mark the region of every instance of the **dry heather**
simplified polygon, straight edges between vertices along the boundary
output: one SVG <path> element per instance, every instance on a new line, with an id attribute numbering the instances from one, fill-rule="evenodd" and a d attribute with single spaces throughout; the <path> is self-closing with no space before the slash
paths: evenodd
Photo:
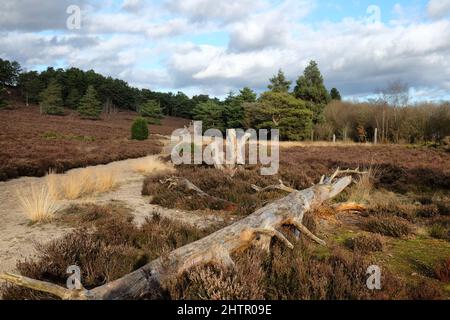
<path id="1" fill-rule="evenodd" d="M 411 287 L 387 271 L 383 273 L 383 290 L 374 292 L 366 288 L 366 269 L 371 263 L 358 253 L 351 253 L 333 248 L 327 256 L 317 255 L 314 244 L 303 238 L 295 244 L 295 250 L 288 250 L 274 239 L 270 255 L 253 248 L 233 257 L 236 263 L 235 270 L 224 269 L 220 266 L 209 265 L 199 266 L 164 284 L 160 291 L 149 294 L 145 299 L 281 299 L 285 300 L 298 299 L 405 299 L 414 297 L 418 287 Z M 76 231 L 63 238 L 37 248 L 38 252 L 36 259 L 19 262 L 17 267 L 21 274 L 34 278 L 64 285 L 67 277 L 66 266 L 75 264 L 81 267 L 83 285 L 89 289 L 120 277 L 138 268 L 149 261 L 183 245 L 203 237 L 214 230 L 200 230 L 184 226 L 155 216 L 139 228 L 132 223 L 130 215 L 125 208 L 110 206 L 106 207 L 89 206 L 71 208 L 61 222 L 79 227 Z M 56 297 L 11 285 L 3 285 L 1 292 L 5 299 L 56 299 Z M 427 283 L 419 299 L 441 298 L 440 290 Z M 296 240 L 289 236 L 291 242 Z"/>
<path id="2" fill-rule="evenodd" d="M 150 126 L 150 139 L 145 141 L 136 141 L 130 140 L 130 129 L 136 114 L 132 112 L 122 112 L 115 114 L 105 115 L 101 121 L 80 120 L 75 111 L 66 110 L 69 114 L 63 117 L 56 116 L 40 115 L 38 106 L 25 107 L 22 103 L 18 103 L 15 110 L 1 110 L 0 125 L 2 129 L 0 133 L 0 181 L 6 180 L 22 176 L 43 176 L 52 168 L 60 172 L 75 168 L 108 163 L 114 161 L 141 157 L 160 153 L 162 145 L 155 134 L 170 135 L 175 129 L 182 128 L 189 121 L 182 119 L 168 117 L 162 120 L 162 125 Z"/>
<path id="3" fill-rule="evenodd" d="M 250 213 L 268 202 L 283 196 L 282 192 L 274 192 L 256 193 L 251 187 L 252 183 L 261 187 L 277 183 L 280 178 L 288 186 L 301 190 L 317 183 L 320 175 L 328 175 L 338 167 L 345 168 L 369 168 L 370 174 L 359 178 L 358 183 L 340 196 L 338 200 L 368 203 L 373 210 L 369 213 L 390 212 L 397 210 L 396 215 L 406 218 L 411 215 L 413 202 L 409 201 L 403 203 L 394 192 L 411 193 L 450 189 L 450 156 L 444 152 L 410 149 L 399 146 L 370 147 L 366 149 L 344 146 L 346 147 L 323 147 L 293 148 L 281 150 L 279 175 L 262 177 L 257 166 L 248 166 L 236 174 L 232 179 L 225 173 L 206 166 L 177 166 L 177 173 L 165 173 L 145 180 L 142 194 L 152 196 L 152 203 L 166 207 L 187 210 L 209 209 L 214 210 L 223 210 L 225 203 L 215 201 L 211 198 L 204 198 L 180 188 L 169 189 L 161 181 L 174 176 L 186 178 L 210 195 L 221 198 L 236 204 L 235 213 L 243 215 Z M 377 191 L 381 188 L 387 190 Z"/>
<path id="4" fill-rule="evenodd" d="M 47 222 L 53 219 L 55 214 L 59 208 L 54 198 L 48 188 L 44 185 L 31 184 L 28 190 L 19 190 L 17 191 L 20 204 L 23 210 L 26 214 L 30 221 L 36 223 L 43 222 Z"/>
<path id="5" fill-rule="evenodd" d="M 49 281 L 64 286 L 67 279 L 66 268 L 70 265 L 76 265 L 81 268 L 83 285 L 87 288 L 95 287 L 118 278 L 140 267 L 148 262 L 176 248 L 204 237 L 215 230 L 200 230 L 167 220 L 155 215 L 147 220 L 140 228 L 132 223 L 133 218 L 127 209 L 119 206 L 75 206 L 60 215 L 59 222 L 78 228 L 73 233 L 44 245 L 37 245 L 37 259 L 21 261 L 17 265 L 17 270 L 23 275 L 40 280 Z M 57 297 L 10 285 L 3 285 L 0 290 L 4 299 L 53 299 Z"/>

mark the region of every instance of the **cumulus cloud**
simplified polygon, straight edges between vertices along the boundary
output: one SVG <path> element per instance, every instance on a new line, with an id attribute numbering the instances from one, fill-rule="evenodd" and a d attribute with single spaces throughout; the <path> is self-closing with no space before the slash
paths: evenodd
<path id="1" fill-rule="evenodd" d="M 247 19 L 235 23 L 231 25 L 229 48 L 234 51 L 245 51 L 258 50 L 269 47 L 274 47 L 285 46 L 288 41 L 294 41 L 289 36 L 295 28 L 299 20 L 307 15 L 314 7 L 314 2 L 307 0 L 300 0 L 293 1 L 289 0 L 281 3 L 277 8 L 254 14 Z"/>
<path id="2" fill-rule="evenodd" d="M 430 0 L 427 7 L 427 11 L 429 16 L 434 19 L 442 18 L 443 17 L 450 13 L 450 0 Z"/>
<path id="3" fill-rule="evenodd" d="M 17 30 L 36 31 L 62 29 L 66 29 L 66 21 L 69 16 L 66 11 L 70 5 L 77 5 L 83 8 L 87 2 L 86 0 L 60 0 L 56 1 L 52 0 L 41 0 L 37 2 L 33 0 L 4 0 L 1 2 L 0 19 L 0 30 Z"/>
<path id="4" fill-rule="evenodd" d="M 167 7 L 174 12 L 187 17 L 192 21 L 197 22 L 203 22 L 215 19 L 226 22 L 230 22 L 240 20 L 246 18 L 251 13 L 269 5 L 267 2 L 262 0 L 217 0 L 213 1 L 207 0 L 169 0 L 167 3 Z"/>
<path id="5" fill-rule="evenodd" d="M 336 87 L 347 96 L 366 96 L 394 80 L 404 80 L 414 87 L 413 92 L 420 98 L 428 97 L 433 99 L 450 91 L 450 43 L 448 39 L 450 20 L 437 17 L 445 11 L 444 1 L 430 1 L 427 8 L 429 15 L 437 19 L 427 20 L 420 18 L 409 19 L 408 7 L 399 5 L 392 7 L 398 20 L 370 25 L 362 18 L 346 18 L 339 22 L 325 22 L 307 23 L 303 19 L 315 9 L 319 2 L 308 0 L 209 1 L 203 0 L 168 1 L 160 3 L 137 0 L 126 0 L 116 3 L 115 9 L 97 10 L 93 1 L 79 1 L 86 13 L 80 32 L 65 31 L 66 5 L 77 1 L 42 1 L 42 6 L 31 5 L 31 1 L 5 1 L 0 17 L 0 57 L 19 61 L 27 69 L 49 65 L 63 65 L 95 70 L 106 75 L 122 78 L 133 85 L 159 90 L 181 90 L 191 94 L 207 93 L 220 96 L 248 85 L 259 91 L 266 90 L 269 78 L 282 67 L 290 80 L 296 80 L 310 60 L 317 60 L 329 87 Z"/>

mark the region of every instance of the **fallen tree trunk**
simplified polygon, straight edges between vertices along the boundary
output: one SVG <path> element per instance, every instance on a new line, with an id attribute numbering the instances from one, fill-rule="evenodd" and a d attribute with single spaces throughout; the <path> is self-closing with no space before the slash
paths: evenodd
<path id="1" fill-rule="evenodd" d="M 0 279 L 19 285 L 56 295 L 63 299 L 95 300 L 138 299 L 146 295 L 160 291 L 162 283 L 174 276 L 178 275 L 194 266 L 205 263 L 217 263 L 229 266 L 234 265 L 230 255 L 244 250 L 253 244 L 269 250 L 271 239 L 276 237 L 289 248 L 294 247 L 278 229 L 282 226 L 293 226 L 302 233 L 324 246 L 325 242 L 313 234 L 301 223 L 306 212 L 339 194 L 352 183 L 352 176 L 347 176 L 332 182 L 341 173 L 339 169 L 330 179 L 321 179 L 321 183 L 308 189 L 293 192 L 286 197 L 267 205 L 241 220 L 204 238 L 172 251 L 165 257 L 157 259 L 139 269 L 116 280 L 91 290 L 71 290 L 48 283 L 10 274 L 0 275 Z"/>

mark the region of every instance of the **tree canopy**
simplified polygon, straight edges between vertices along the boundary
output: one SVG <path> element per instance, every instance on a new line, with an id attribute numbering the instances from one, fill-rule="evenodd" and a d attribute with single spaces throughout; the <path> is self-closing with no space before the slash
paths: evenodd
<path id="1" fill-rule="evenodd" d="M 314 123 L 319 123 L 324 121 L 323 112 L 326 105 L 330 102 L 331 98 L 324 84 L 324 81 L 320 71 L 318 65 L 315 61 L 311 61 L 304 71 L 303 75 L 300 76 L 297 81 L 294 90 L 295 97 L 306 102 L 308 107 L 314 114 Z"/>
<path id="2" fill-rule="evenodd" d="M 280 68 L 277 75 L 270 79 L 270 84 L 268 85 L 268 89 L 273 92 L 278 92 L 285 93 L 289 92 L 292 82 L 286 79 L 284 73 Z"/>

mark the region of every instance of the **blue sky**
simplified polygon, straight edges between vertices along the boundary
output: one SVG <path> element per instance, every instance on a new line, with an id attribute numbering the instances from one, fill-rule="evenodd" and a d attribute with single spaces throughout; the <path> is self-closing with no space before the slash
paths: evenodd
<path id="1" fill-rule="evenodd" d="M 409 83 L 412 101 L 437 100 L 450 100 L 450 0 L 414 0 L 410 1 L 364 0 L 337 1 L 323 0 L 161 0 L 154 1 L 134 0 L 41 0 L 39 6 L 32 0 L 0 0 L 0 57 L 19 61 L 26 69 L 41 69 L 49 65 L 59 67 L 76 67 L 95 70 L 106 75 L 121 78 L 136 86 L 165 91 L 183 91 L 190 95 L 204 93 L 221 97 L 246 85 L 261 93 L 266 89 L 269 78 L 281 68 L 291 80 L 295 81 L 310 60 L 317 60 L 322 71 L 328 88 L 337 87 L 347 99 L 366 99 L 396 80 Z M 74 4 L 81 8 L 81 29 L 67 30 L 67 7 Z"/>

